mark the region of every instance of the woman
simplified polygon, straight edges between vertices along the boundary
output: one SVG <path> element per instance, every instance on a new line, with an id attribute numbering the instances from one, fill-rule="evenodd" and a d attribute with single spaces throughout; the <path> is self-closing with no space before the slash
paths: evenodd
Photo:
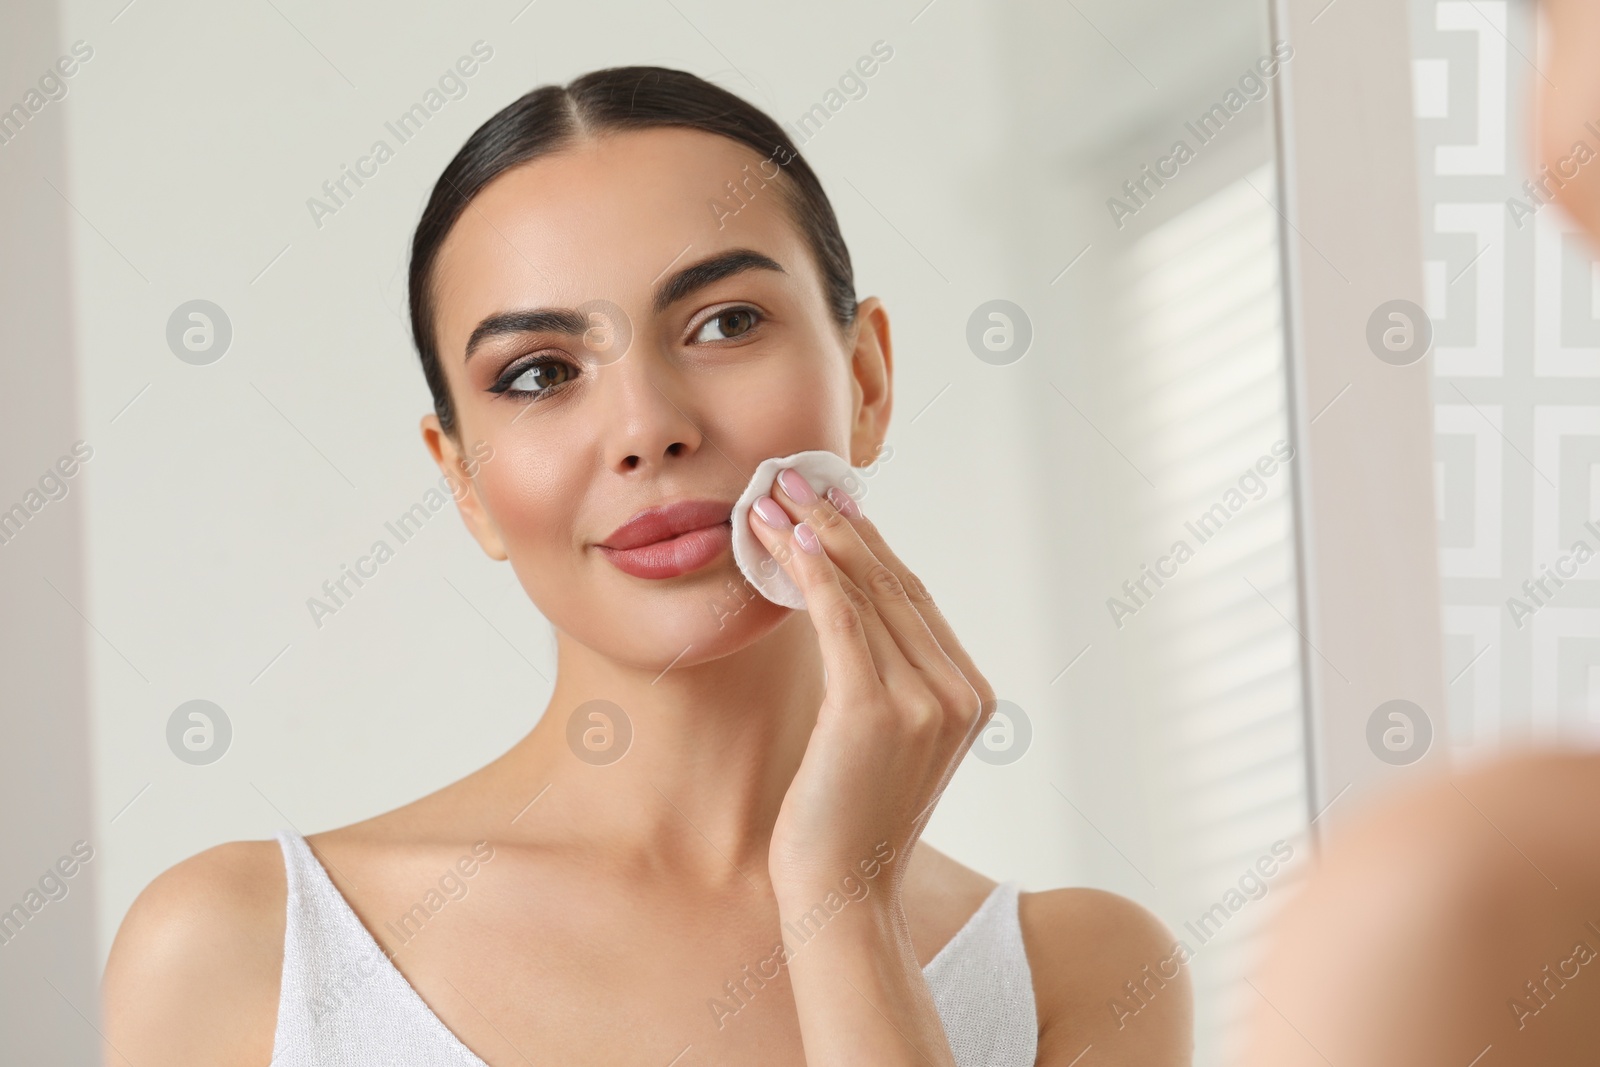
<path id="1" fill-rule="evenodd" d="M 558 671 L 546 712 L 522 741 L 480 770 L 403 808 L 334 831 L 220 845 L 165 871 L 136 900 L 115 940 L 104 983 L 110 1062 L 291 1067 L 301 1063 L 978 1064 L 1187 1064 L 1190 998 L 1186 974 L 1166 980 L 1135 1019 L 1107 1006 L 1171 951 L 1167 930 L 1140 906 L 1087 888 L 1017 894 L 917 841 L 939 795 L 994 705 L 994 696 L 924 589 L 850 500 L 787 473 L 751 513 L 750 528 L 802 590 L 808 611 L 792 611 L 754 594 L 729 553 L 731 506 L 763 459 L 823 449 L 865 465 L 883 445 L 891 411 L 892 353 L 887 314 L 877 298 L 856 302 L 848 253 L 818 180 L 774 121 L 738 98 L 682 71 L 628 66 L 528 93 L 479 128 L 441 176 L 414 236 L 410 282 L 413 332 L 435 403 L 421 430 L 472 534 L 490 557 L 506 561 L 556 632 Z"/>

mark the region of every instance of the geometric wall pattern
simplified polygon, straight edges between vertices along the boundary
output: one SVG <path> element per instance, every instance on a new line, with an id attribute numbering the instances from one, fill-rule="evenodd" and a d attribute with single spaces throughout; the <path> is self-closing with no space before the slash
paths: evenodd
<path id="1" fill-rule="evenodd" d="M 1413 95 L 1423 227 L 1425 309 L 1434 325 L 1435 466 L 1449 734 L 1456 755 L 1479 755 L 1507 742 L 1600 743 L 1600 262 L 1591 243 L 1534 182 L 1553 190 L 1556 176 L 1531 173 L 1534 88 L 1542 80 L 1537 5 L 1523 0 L 1412 0 Z M 1600 135 L 1585 134 L 1587 144 L 1571 146 L 1572 166 L 1600 166 Z"/>

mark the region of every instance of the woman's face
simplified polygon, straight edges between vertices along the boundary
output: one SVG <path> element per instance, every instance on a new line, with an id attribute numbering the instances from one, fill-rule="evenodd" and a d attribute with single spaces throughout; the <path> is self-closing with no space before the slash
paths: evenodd
<path id="1" fill-rule="evenodd" d="M 762 459 L 823 448 L 850 459 L 874 456 L 888 422 L 890 356 L 887 320 L 876 298 L 862 302 L 856 335 L 844 341 L 827 311 L 818 269 L 772 183 L 759 180 L 777 167 L 737 142 L 692 129 L 660 128 L 609 135 L 505 172 L 480 191 L 439 249 L 434 278 L 437 344 L 459 427 L 460 451 L 431 414 L 423 419 L 424 438 L 447 473 L 468 462 L 473 490 L 458 501 L 469 527 L 490 556 L 508 559 L 532 601 L 557 628 L 613 659 L 655 669 L 690 650 L 679 665 L 724 655 L 772 629 L 788 612 L 764 600 L 745 582 L 725 545 L 710 562 L 675 576 L 650 578 L 624 572 L 600 546 L 641 510 L 683 500 L 715 501 L 730 508 Z M 545 309 L 580 309 L 574 321 L 603 327 L 584 336 L 530 314 Z M 712 281 L 690 269 L 737 251 L 753 253 Z M 632 335 L 621 358 L 615 340 Z"/>

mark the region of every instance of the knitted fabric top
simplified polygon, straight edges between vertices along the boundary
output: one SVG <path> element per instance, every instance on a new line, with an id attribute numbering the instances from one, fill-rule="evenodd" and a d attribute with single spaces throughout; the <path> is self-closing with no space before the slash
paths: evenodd
<path id="1" fill-rule="evenodd" d="M 272 1063 L 277 1067 L 488 1067 L 450 1031 L 393 964 L 331 880 L 302 835 L 289 829 L 276 833 L 286 863 L 287 909 L 283 967 Z M 1024 950 L 1017 910 L 1018 885 L 1007 881 L 998 884 L 968 921 L 923 969 L 958 1067 L 1031 1067 L 1036 1056 L 1037 1022 L 1031 973 Z"/>

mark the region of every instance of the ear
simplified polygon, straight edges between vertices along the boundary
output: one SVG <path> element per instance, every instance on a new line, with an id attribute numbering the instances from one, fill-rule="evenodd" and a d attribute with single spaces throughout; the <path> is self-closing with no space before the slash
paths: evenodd
<path id="1" fill-rule="evenodd" d="M 465 524 L 487 555 L 501 561 L 509 559 L 504 544 L 482 501 L 475 476 L 482 463 L 492 459 L 492 448 L 485 442 L 480 442 L 468 449 L 469 454 L 463 454 L 460 444 L 455 438 L 443 431 L 436 414 L 430 413 L 422 418 L 420 428 L 426 446 L 452 487 L 457 506 Z"/>
<path id="2" fill-rule="evenodd" d="M 854 349 L 852 355 L 852 388 L 855 401 L 851 431 L 850 454 L 852 466 L 865 466 L 878 457 L 886 435 L 892 410 L 892 346 L 888 316 L 882 303 L 875 295 L 858 303 Z"/>

